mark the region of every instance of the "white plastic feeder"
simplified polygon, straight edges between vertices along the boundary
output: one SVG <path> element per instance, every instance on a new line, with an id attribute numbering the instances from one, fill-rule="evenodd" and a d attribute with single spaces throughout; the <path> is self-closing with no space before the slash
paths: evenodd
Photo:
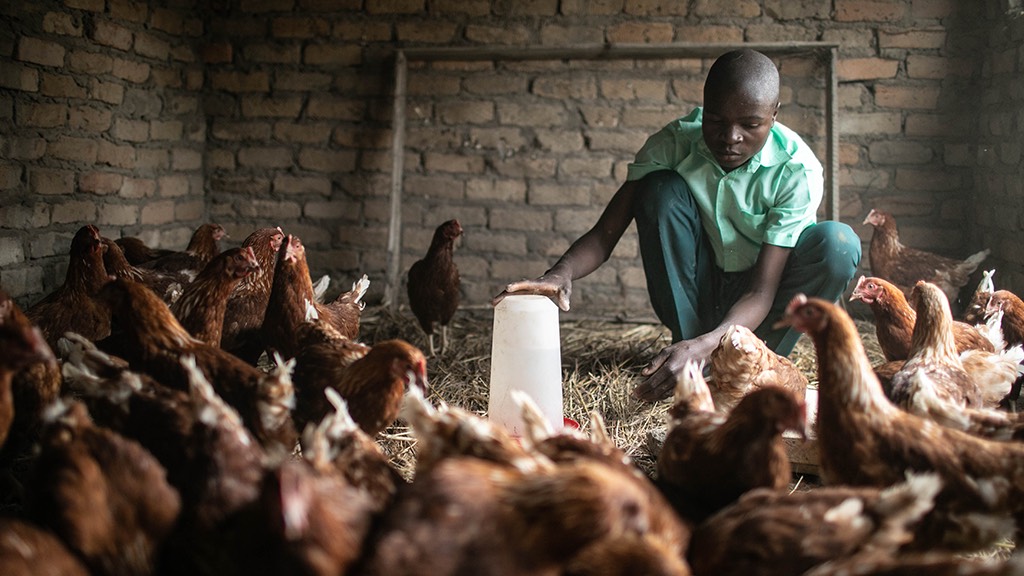
<path id="1" fill-rule="evenodd" d="M 556 431 L 563 428 L 562 381 L 558 308 L 548 297 L 537 295 L 509 295 L 497 304 L 494 310 L 488 414 L 491 420 L 501 424 L 514 436 L 521 436 L 524 430 L 519 408 L 511 397 L 511 390 L 520 390 L 532 398 Z"/>

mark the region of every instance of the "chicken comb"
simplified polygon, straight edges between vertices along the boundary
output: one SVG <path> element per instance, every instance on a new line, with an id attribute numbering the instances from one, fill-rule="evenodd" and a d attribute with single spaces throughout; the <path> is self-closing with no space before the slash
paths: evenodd
<path id="1" fill-rule="evenodd" d="M 808 297 L 802 293 L 797 293 L 791 300 L 787 306 L 785 310 L 785 315 L 789 316 L 790 315 L 795 314 L 796 310 L 801 306 L 805 305 L 808 301 Z"/>
<path id="2" fill-rule="evenodd" d="M 361 278 L 352 284 L 352 292 L 357 292 L 353 302 L 360 304 L 360 310 L 364 309 L 366 303 L 361 301 L 366 292 L 370 286 L 370 282 L 367 275 L 363 274 Z"/>
<path id="3" fill-rule="evenodd" d="M 980 281 L 976 291 L 984 293 L 991 293 L 995 291 L 994 284 L 992 278 L 995 272 L 995 268 L 991 270 L 983 271 L 981 281 Z"/>

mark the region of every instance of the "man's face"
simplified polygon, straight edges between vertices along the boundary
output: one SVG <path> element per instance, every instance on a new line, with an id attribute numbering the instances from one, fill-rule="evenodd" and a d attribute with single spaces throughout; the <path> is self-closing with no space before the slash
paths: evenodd
<path id="1" fill-rule="evenodd" d="M 778 109 L 778 102 L 762 102 L 738 92 L 723 95 L 705 94 L 705 104 L 702 121 L 702 131 L 705 142 L 720 166 L 727 172 L 743 165 L 764 146 L 774 122 Z"/>

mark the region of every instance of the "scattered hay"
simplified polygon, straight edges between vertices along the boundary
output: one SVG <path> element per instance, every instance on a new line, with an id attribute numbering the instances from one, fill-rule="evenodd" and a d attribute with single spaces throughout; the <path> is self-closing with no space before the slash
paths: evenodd
<path id="1" fill-rule="evenodd" d="M 639 372 L 659 350 L 671 343 L 669 331 L 661 325 L 651 323 L 586 319 L 580 320 L 566 314 L 560 319 L 561 356 L 563 371 L 563 409 L 566 416 L 578 422 L 583 430 L 589 430 L 590 410 L 602 414 L 614 440 L 647 474 L 653 474 L 654 462 L 646 447 L 647 431 L 664 428 L 668 402 L 648 403 L 635 400 L 629 393 L 641 380 Z M 492 311 L 488 308 L 460 310 L 449 329 L 450 342 L 447 351 L 427 360 L 431 401 L 460 407 L 482 416 L 486 415 L 490 374 Z M 364 311 L 361 329 L 362 340 L 367 343 L 400 337 L 425 349 L 427 341 L 409 311 L 375 308 Z M 404 476 L 411 479 L 415 465 L 415 439 L 407 427 L 400 422 L 384 432 L 382 444 Z M 790 357 L 816 387 L 816 354 L 807 337 L 802 337 Z M 857 321 L 873 364 L 881 360 L 872 323 Z"/>

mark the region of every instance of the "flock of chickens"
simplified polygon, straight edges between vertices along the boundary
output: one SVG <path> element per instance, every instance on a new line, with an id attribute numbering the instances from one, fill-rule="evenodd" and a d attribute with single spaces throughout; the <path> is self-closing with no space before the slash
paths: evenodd
<path id="1" fill-rule="evenodd" d="M 872 307 L 887 364 L 871 367 L 852 319 L 833 303 L 797 296 L 782 321 L 813 338 L 819 369 L 817 420 L 809 423 L 804 397 L 808 379 L 744 327 L 730 327 L 706 368 L 690 363 L 676 386 L 654 480 L 643 474 L 612 440 L 595 412 L 589 438 L 572 429 L 553 431 L 527 397 L 519 398 L 527 431 L 518 439 L 472 412 L 428 401 L 427 354 L 403 340 L 360 343 L 359 322 L 368 281 L 365 276 L 331 302 L 323 302 L 324 284 L 312 282 L 302 241 L 275 228 L 257 229 L 236 248 L 220 251 L 223 228 L 204 224 L 183 252 L 157 251 L 132 238 L 105 239 L 93 225 L 81 228 L 72 241 L 65 284 L 24 311 L 0 291 L 0 481 L 7 515 L 0 518 L 0 575 L 439 575 L 549 576 L 776 574 L 1022 574 L 1024 560 L 968 558 L 964 553 L 1016 535 L 1024 518 L 1024 418 L 1007 408 L 1015 405 L 1024 340 L 1024 303 L 985 277 L 962 323 L 953 321 L 943 283 L 959 290 L 978 263 L 942 262 L 943 274 L 908 278 L 877 272 L 902 251 L 891 216 L 873 210 L 872 267 L 879 277 L 861 278 L 852 295 Z M 444 348 L 447 324 L 458 306 L 458 278 L 451 247 L 463 230 L 455 220 L 439 225 L 426 256 L 409 268 L 409 301 L 434 353 L 433 330 L 439 325 Z M 781 436 L 788 429 L 806 437 L 812 428 L 819 440 L 824 487 L 790 494 L 791 467 Z M 374 437 L 401 415 L 417 436 L 415 470 L 411 482 L 396 471 Z"/>

